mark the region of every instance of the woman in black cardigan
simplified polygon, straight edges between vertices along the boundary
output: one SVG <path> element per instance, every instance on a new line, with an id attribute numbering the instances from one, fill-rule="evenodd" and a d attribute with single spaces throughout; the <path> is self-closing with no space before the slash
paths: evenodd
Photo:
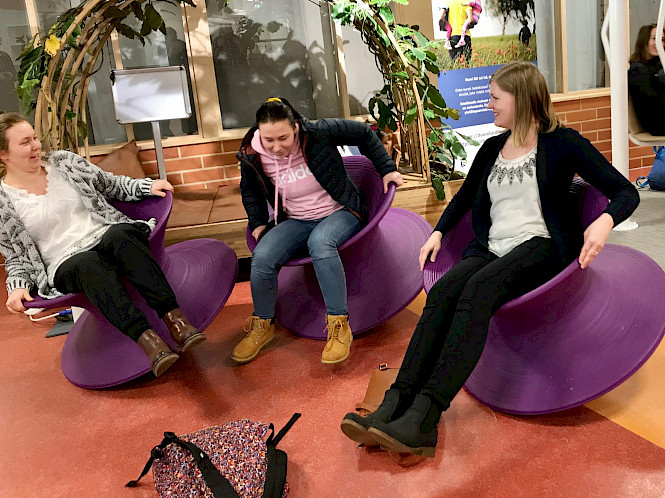
<path id="1" fill-rule="evenodd" d="M 645 131 L 658 136 L 665 135 L 665 75 L 656 47 L 656 24 L 649 24 L 641 27 L 638 33 L 634 51 L 630 58 L 630 66 L 628 74 L 629 93 L 631 97 L 636 116 Z"/>
<path id="2" fill-rule="evenodd" d="M 343 145 L 355 145 L 372 163 L 382 177 L 385 192 L 389 182 L 403 183 L 395 164 L 368 124 L 340 119 L 324 119 L 314 122 L 304 119 L 284 98 L 271 98 L 260 107 L 256 115 L 256 124 L 246 135 L 237 156 L 241 164 L 241 195 L 248 217 L 249 227 L 258 243 L 253 253 L 250 277 L 254 310 L 245 327 L 247 334 L 234 348 L 231 358 L 240 364 L 254 360 L 262 347 L 272 340 L 275 334 L 274 317 L 277 294 L 277 275 L 281 266 L 304 248 L 309 251 L 327 311 L 327 342 L 320 360 L 326 364 L 340 363 L 348 357 L 353 337 L 348 318 L 346 283 L 343 265 L 336 248 L 356 233 L 368 220 L 368 208 L 359 189 L 348 176 L 337 148 Z M 276 213 L 273 222 L 269 218 L 269 202 Z"/>
<path id="3" fill-rule="evenodd" d="M 419 252 L 421 269 L 428 259 L 435 261 L 444 235 L 471 209 L 474 238 L 464 250 L 461 262 L 444 275 L 432 288 L 395 382 L 387 392 L 378 410 L 364 419 L 351 412 L 342 420 L 342 429 L 351 439 L 366 444 L 378 444 L 390 450 L 433 456 L 437 440 L 437 426 L 440 418 L 473 370 L 483 350 L 491 317 L 503 304 L 534 289 L 552 278 L 576 258 L 583 270 L 602 249 L 612 228 L 630 215 L 640 201 L 635 188 L 579 133 L 562 125 L 555 113 L 544 78 L 533 63 L 515 62 L 501 68 L 491 77 L 489 109 L 493 111 L 496 125 L 508 130 L 486 141 L 480 149 L 460 190 L 446 209 L 431 236 Z M 610 199 L 607 209 L 583 231 L 577 207 L 566 201 L 574 174 L 578 174 Z"/>

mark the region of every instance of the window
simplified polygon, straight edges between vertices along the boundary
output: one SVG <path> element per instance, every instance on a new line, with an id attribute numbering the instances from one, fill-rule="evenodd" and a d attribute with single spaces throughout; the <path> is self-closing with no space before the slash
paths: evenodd
<path id="1" fill-rule="evenodd" d="M 588 0 L 583 2 L 573 1 L 567 1 L 565 5 L 566 11 L 566 34 L 567 50 L 568 82 L 567 91 L 592 89 L 606 86 L 605 55 L 600 36 L 601 28 L 605 14 L 606 0 Z"/>
<path id="2" fill-rule="evenodd" d="M 192 107 L 192 115 L 186 119 L 160 122 L 160 130 L 163 137 L 190 135 L 198 135 L 198 129 L 192 83 L 184 31 L 182 12 L 180 8 L 170 4 L 161 2 L 153 4 L 164 20 L 166 27 L 166 36 L 160 32 L 154 32 L 147 37 L 145 46 L 136 40 L 120 37 L 119 41 L 122 55 L 122 67 L 126 69 L 145 67 L 158 67 L 182 65 L 186 70 L 190 93 L 189 97 Z M 152 129 L 150 123 L 133 124 L 135 139 L 140 140 L 152 139 Z M 132 15 L 125 21 L 136 30 L 140 30 L 140 22 Z"/>
<path id="3" fill-rule="evenodd" d="M 25 6 L 20 2 L 13 0 L 2 0 L 0 4 L 0 13 L 2 20 L 0 27 L 0 111 L 19 111 L 19 100 L 15 90 L 19 65 L 16 59 L 21 52 L 24 46 L 32 37 Z"/>
<path id="4" fill-rule="evenodd" d="M 358 30 L 350 26 L 343 26 L 342 31 L 344 42 L 344 55 L 350 111 L 351 115 L 365 114 L 369 113 L 368 106 L 369 101 L 384 85 L 384 80 L 376 65 L 375 58 L 363 41 Z"/>
<path id="5" fill-rule="evenodd" d="M 206 4 L 216 78 L 224 129 L 252 126 L 254 122 L 255 111 L 266 99 L 275 96 L 286 97 L 300 113 L 311 119 L 342 115 L 336 79 L 337 66 L 335 52 L 332 48 L 332 34 L 325 1 L 320 5 L 304 0 L 234 0 L 228 7 L 220 9 L 218 1 L 208 0 Z"/>

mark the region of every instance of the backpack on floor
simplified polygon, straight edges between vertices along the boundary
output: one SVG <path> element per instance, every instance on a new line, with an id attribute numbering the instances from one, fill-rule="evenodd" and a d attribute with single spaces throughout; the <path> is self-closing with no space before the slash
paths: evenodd
<path id="1" fill-rule="evenodd" d="M 163 441 L 154 448 L 139 478 L 126 484 L 127 487 L 135 487 L 140 479 L 152 468 L 156 488 L 160 497 L 250 498 L 283 498 L 290 492 L 286 482 L 287 454 L 275 447 L 300 416 L 297 412 L 276 436 L 273 425 L 245 420 L 238 420 L 178 436 L 171 432 L 165 432 Z M 264 437 L 270 432 L 269 438 Z"/>
<path id="2" fill-rule="evenodd" d="M 645 177 L 640 177 L 636 180 L 636 184 L 639 188 L 643 188 L 648 185 L 651 189 L 658 190 L 665 190 L 665 147 L 662 146 L 658 147 L 654 147 L 654 151 L 657 153 L 649 175 Z"/>

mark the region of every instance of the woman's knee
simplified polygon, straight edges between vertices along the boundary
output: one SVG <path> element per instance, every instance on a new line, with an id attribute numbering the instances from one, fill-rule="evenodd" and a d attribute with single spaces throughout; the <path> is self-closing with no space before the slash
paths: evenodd
<path id="1" fill-rule="evenodd" d="M 313 232 L 308 239 L 307 244 L 310 256 L 315 260 L 318 259 L 323 259 L 333 257 L 337 257 L 338 255 L 337 241 L 328 234 L 321 232 L 322 233 Z"/>
<path id="2" fill-rule="evenodd" d="M 254 273 L 258 272 L 264 274 L 269 274 L 277 271 L 277 262 L 274 254 L 270 251 L 263 248 L 262 249 L 260 243 L 255 249 L 252 256 L 251 267 L 251 271 Z"/>

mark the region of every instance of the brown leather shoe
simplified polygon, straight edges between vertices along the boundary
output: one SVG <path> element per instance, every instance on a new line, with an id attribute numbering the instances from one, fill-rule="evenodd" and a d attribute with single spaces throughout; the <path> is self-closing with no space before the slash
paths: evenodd
<path id="1" fill-rule="evenodd" d="M 181 352 L 183 352 L 206 339 L 205 335 L 191 324 L 178 307 L 165 315 L 163 319 L 173 339 L 178 345 Z"/>
<path id="2" fill-rule="evenodd" d="M 179 358 L 159 336 L 153 329 L 147 329 L 138 339 L 137 344 L 141 347 L 151 360 L 153 373 L 157 378 L 161 375 Z"/>

